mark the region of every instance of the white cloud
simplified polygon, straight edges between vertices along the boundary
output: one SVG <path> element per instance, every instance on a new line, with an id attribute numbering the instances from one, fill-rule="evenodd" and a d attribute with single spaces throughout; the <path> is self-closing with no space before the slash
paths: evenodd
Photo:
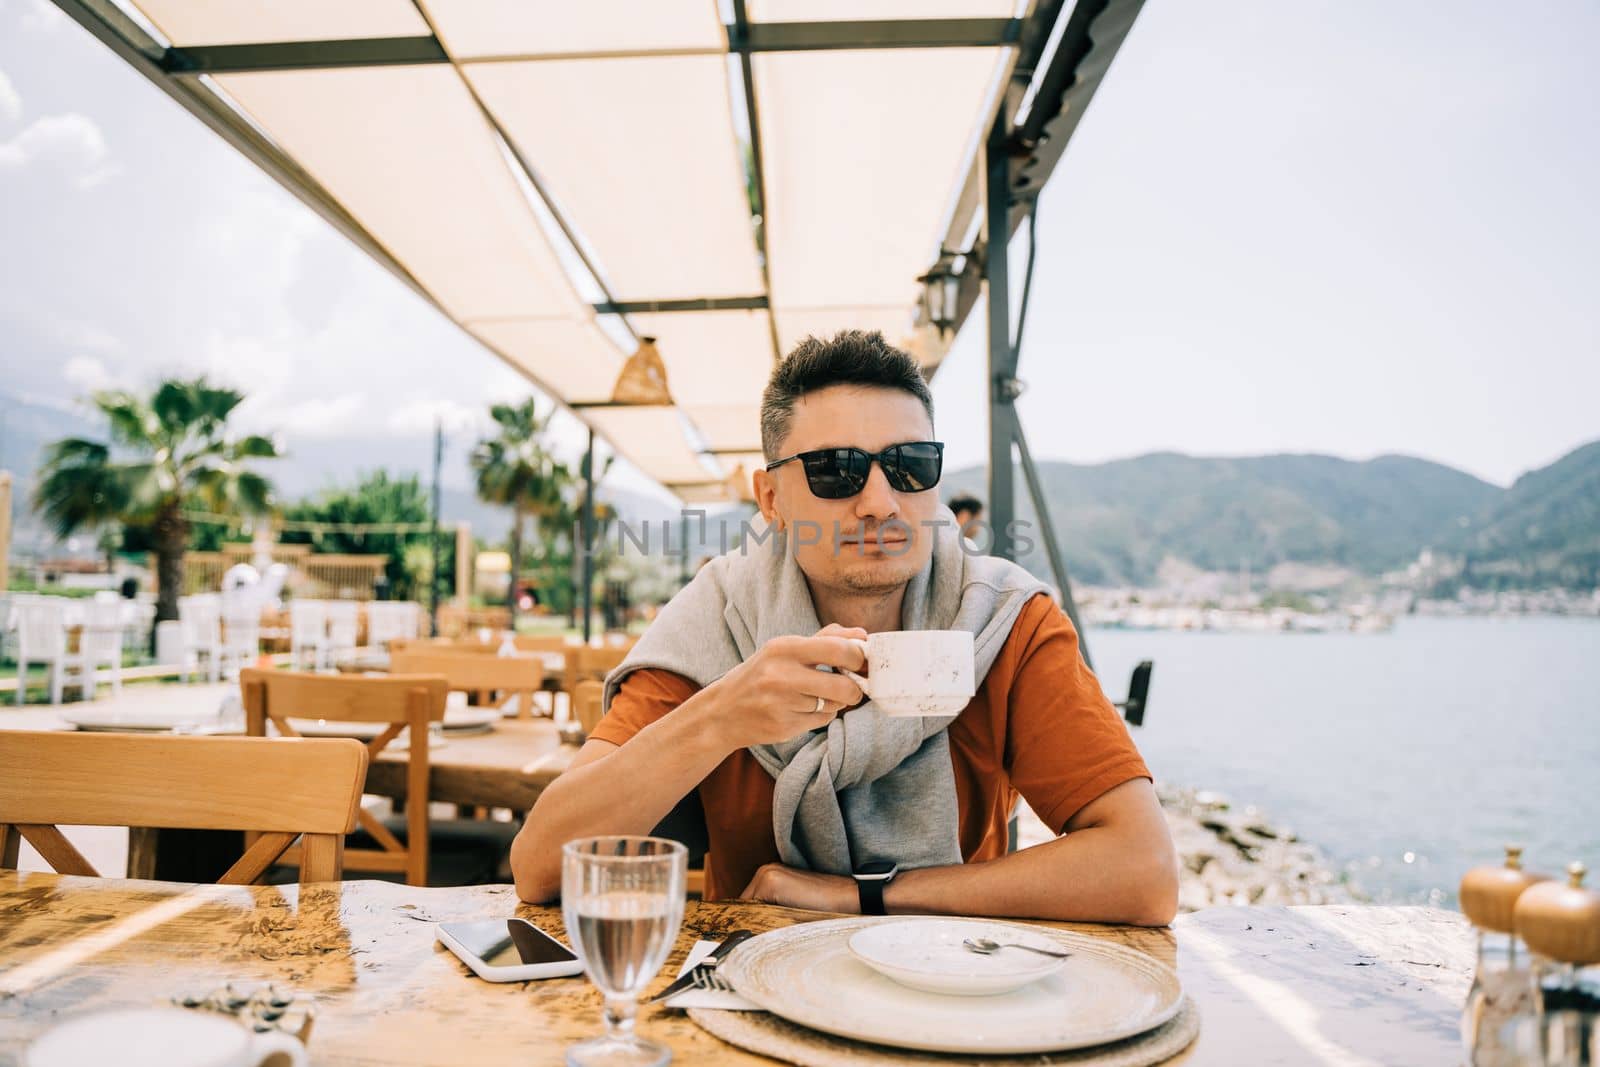
<path id="1" fill-rule="evenodd" d="M 37 161 L 54 164 L 73 175 L 77 186 L 86 188 L 104 181 L 121 169 L 108 162 L 109 151 L 103 133 L 94 121 L 80 113 L 70 112 L 64 114 L 44 116 L 35 120 L 8 141 L 0 143 L 0 170 L 19 169 Z"/>
<path id="2" fill-rule="evenodd" d="M 96 357 L 84 355 L 70 358 L 64 366 L 63 375 L 67 382 L 85 392 L 92 392 L 112 388 L 117 384 L 104 362 Z"/>
<path id="3" fill-rule="evenodd" d="M 16 121 L 22 117 L 22 102 L 20 96 L 4 70 L 0 70 L 0 120 L 8 121 Z"/>
<path id="4" fill-rule="evenodd" d="M 302 438 L 323 439 L 370 433 L 373 428 L 369 420 L 364 417 L 369 406 L 364 397 L 353 392 L 329 398 L 318 397 L 304 398 L 273 413 L 258 407 L 255 412 L 258 418 L 266 413 L 274 427 L 287 439 Z"/>
<path id="5" fill-rule="evenodd" d="M 122 340 L 99 326 L 90 323 L 64 318 L 57 318 L 50 321 L 48 328 L 56 341 L 64 346 L 83 350 L 100 355 L 116 355 L 126 351 L 126 346 Z"/>
<path id="6" fill-rule="evenodd" d="M 400 436 L 432 435 L 437 420 L 442 423 L 446 432 L 485 431 L 490 423 L 486 404 L 469 405 L 446 399 L 429 399 L 400 404 L 393 409 L 386 421 L 388 431 Z"/>

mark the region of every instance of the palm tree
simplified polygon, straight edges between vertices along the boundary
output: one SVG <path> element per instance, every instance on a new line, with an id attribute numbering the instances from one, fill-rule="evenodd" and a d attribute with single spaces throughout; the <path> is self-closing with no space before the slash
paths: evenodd
<path id="1" fill-rule="evenodd" d="M 271 483 L 245 465 L 249 460 L 277 458 L 280 453 L 271 438 L 253 435 L 234 438 L 227 434 L 226 420 L 244 397 L 238 391 L 212 385 L 204 378 L 163 381 L 148 399 L 122 390 L 94 393 L 92 403 L 110 421 L 110 444 L 78 438 L 62 439 L 47 448 L 33 504 L 62 537 L 111 522 L 150 526 L 157 559 L 157 621 L 175 619 L 190 525 L 182 512 L 187 503 L 225 514 L 266 514 L 271 504 Z"/>
<path id="2" fill-rule="evenodd" d="M 566 491 L 572 480 L 569 468 L 555 459 L 545 446 L 551 414 L 541 416 L 532 397 L 518 405 L 500 404 L 491 406 L 491 415 L 496 424 L 497 435 L 480 440 L 470 457 L 479 495 L 484 501 L 510 507 L 514 513 L 510 536 L 510 563 L 511 585 L 509 601 L 511 626 L 515 629 L 517 605 L 516 580 L 520 570 L 524 519 L 531 517 L 544 524 L 560 516 Z"/>

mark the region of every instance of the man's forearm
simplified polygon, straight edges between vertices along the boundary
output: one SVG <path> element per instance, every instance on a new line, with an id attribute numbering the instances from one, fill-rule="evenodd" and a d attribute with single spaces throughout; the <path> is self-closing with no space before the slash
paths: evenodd
<path id="1" fill-rule="evenodd" d="M 897 877 L 884 894 L 889 913 L 938 913 L 1124 923 L 1155 926 L 1168 924 L 1177 906 L 1177 874 L 1170 846 L 1166 841 L 1130 841 L 1130 835 L 1113 827 L 1096 825 L 988 862 L 908 871 Z"/>
<path id="2" fill-rule="evenodd" d="M 534 902 L 551 899 L 560 891 L 561 845 L 579 837 L 612 834 L 647 834 L 728 755 L 718 731 L 711 728 L 714 694 L 703 691 L 639 733 L 629 743 L 595 761 L 563 773 L 537 800 L 512 848 L 512 869 L 518 893 L 523 900 Z"/>

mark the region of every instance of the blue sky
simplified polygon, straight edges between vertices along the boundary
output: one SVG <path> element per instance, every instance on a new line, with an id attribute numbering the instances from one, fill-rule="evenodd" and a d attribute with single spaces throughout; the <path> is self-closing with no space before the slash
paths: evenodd
<path id="1" fill-rule="evenodd" d="M 1029 388 L 1020 405 L 1036 457 L 1091 462 L 1165 448 L 1210 455 L 1313 450 L 1357 459 L 1399 451 L 1448 463 L 1502 484 L 1600 434 L 1600 122 L 1600 71 L 1583 50 L 1600 36 L 1600 7 L 1574 0 L 1520 10 L 1493 3 L 1150 2 L 1040 204 L 1041 246 L 1021 370 Z M 0 392 L 60 405 L 98 385 L 147 383 L 163 373 L 209 371 L 249 390 L 248 421 L 282 433 L 330 481 L 375 462 L 422 468 L 436 411 L 460 427 L 458 458 L 488 402 L 525 395 L 527 386 L 43 0 L 0 0 Z M 935 381 L 941 431 L 956 465 L 984 459 L 982 321 L 974 320 Z"/>

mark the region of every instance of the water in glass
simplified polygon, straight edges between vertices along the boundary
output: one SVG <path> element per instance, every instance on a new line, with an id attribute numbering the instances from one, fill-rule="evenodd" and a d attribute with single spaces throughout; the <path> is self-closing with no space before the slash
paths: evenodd
<path id="1" fill-rule="evenodd" d="M 605 997 L 605 1034 L 567 1049 L 567 1063 L 579 1067 L 599 1065 L 663 1065 L 672 1057 L 667 1047 L 640 1038 L 633 1027 L 638 997 L 662 967 L 675 941 L 683 916 L 686 850 L 679 842 L 647 837 L 598 837 L 569 842 L 564 848 L 562 903 L 568 933 L 590 979 Z"/>

